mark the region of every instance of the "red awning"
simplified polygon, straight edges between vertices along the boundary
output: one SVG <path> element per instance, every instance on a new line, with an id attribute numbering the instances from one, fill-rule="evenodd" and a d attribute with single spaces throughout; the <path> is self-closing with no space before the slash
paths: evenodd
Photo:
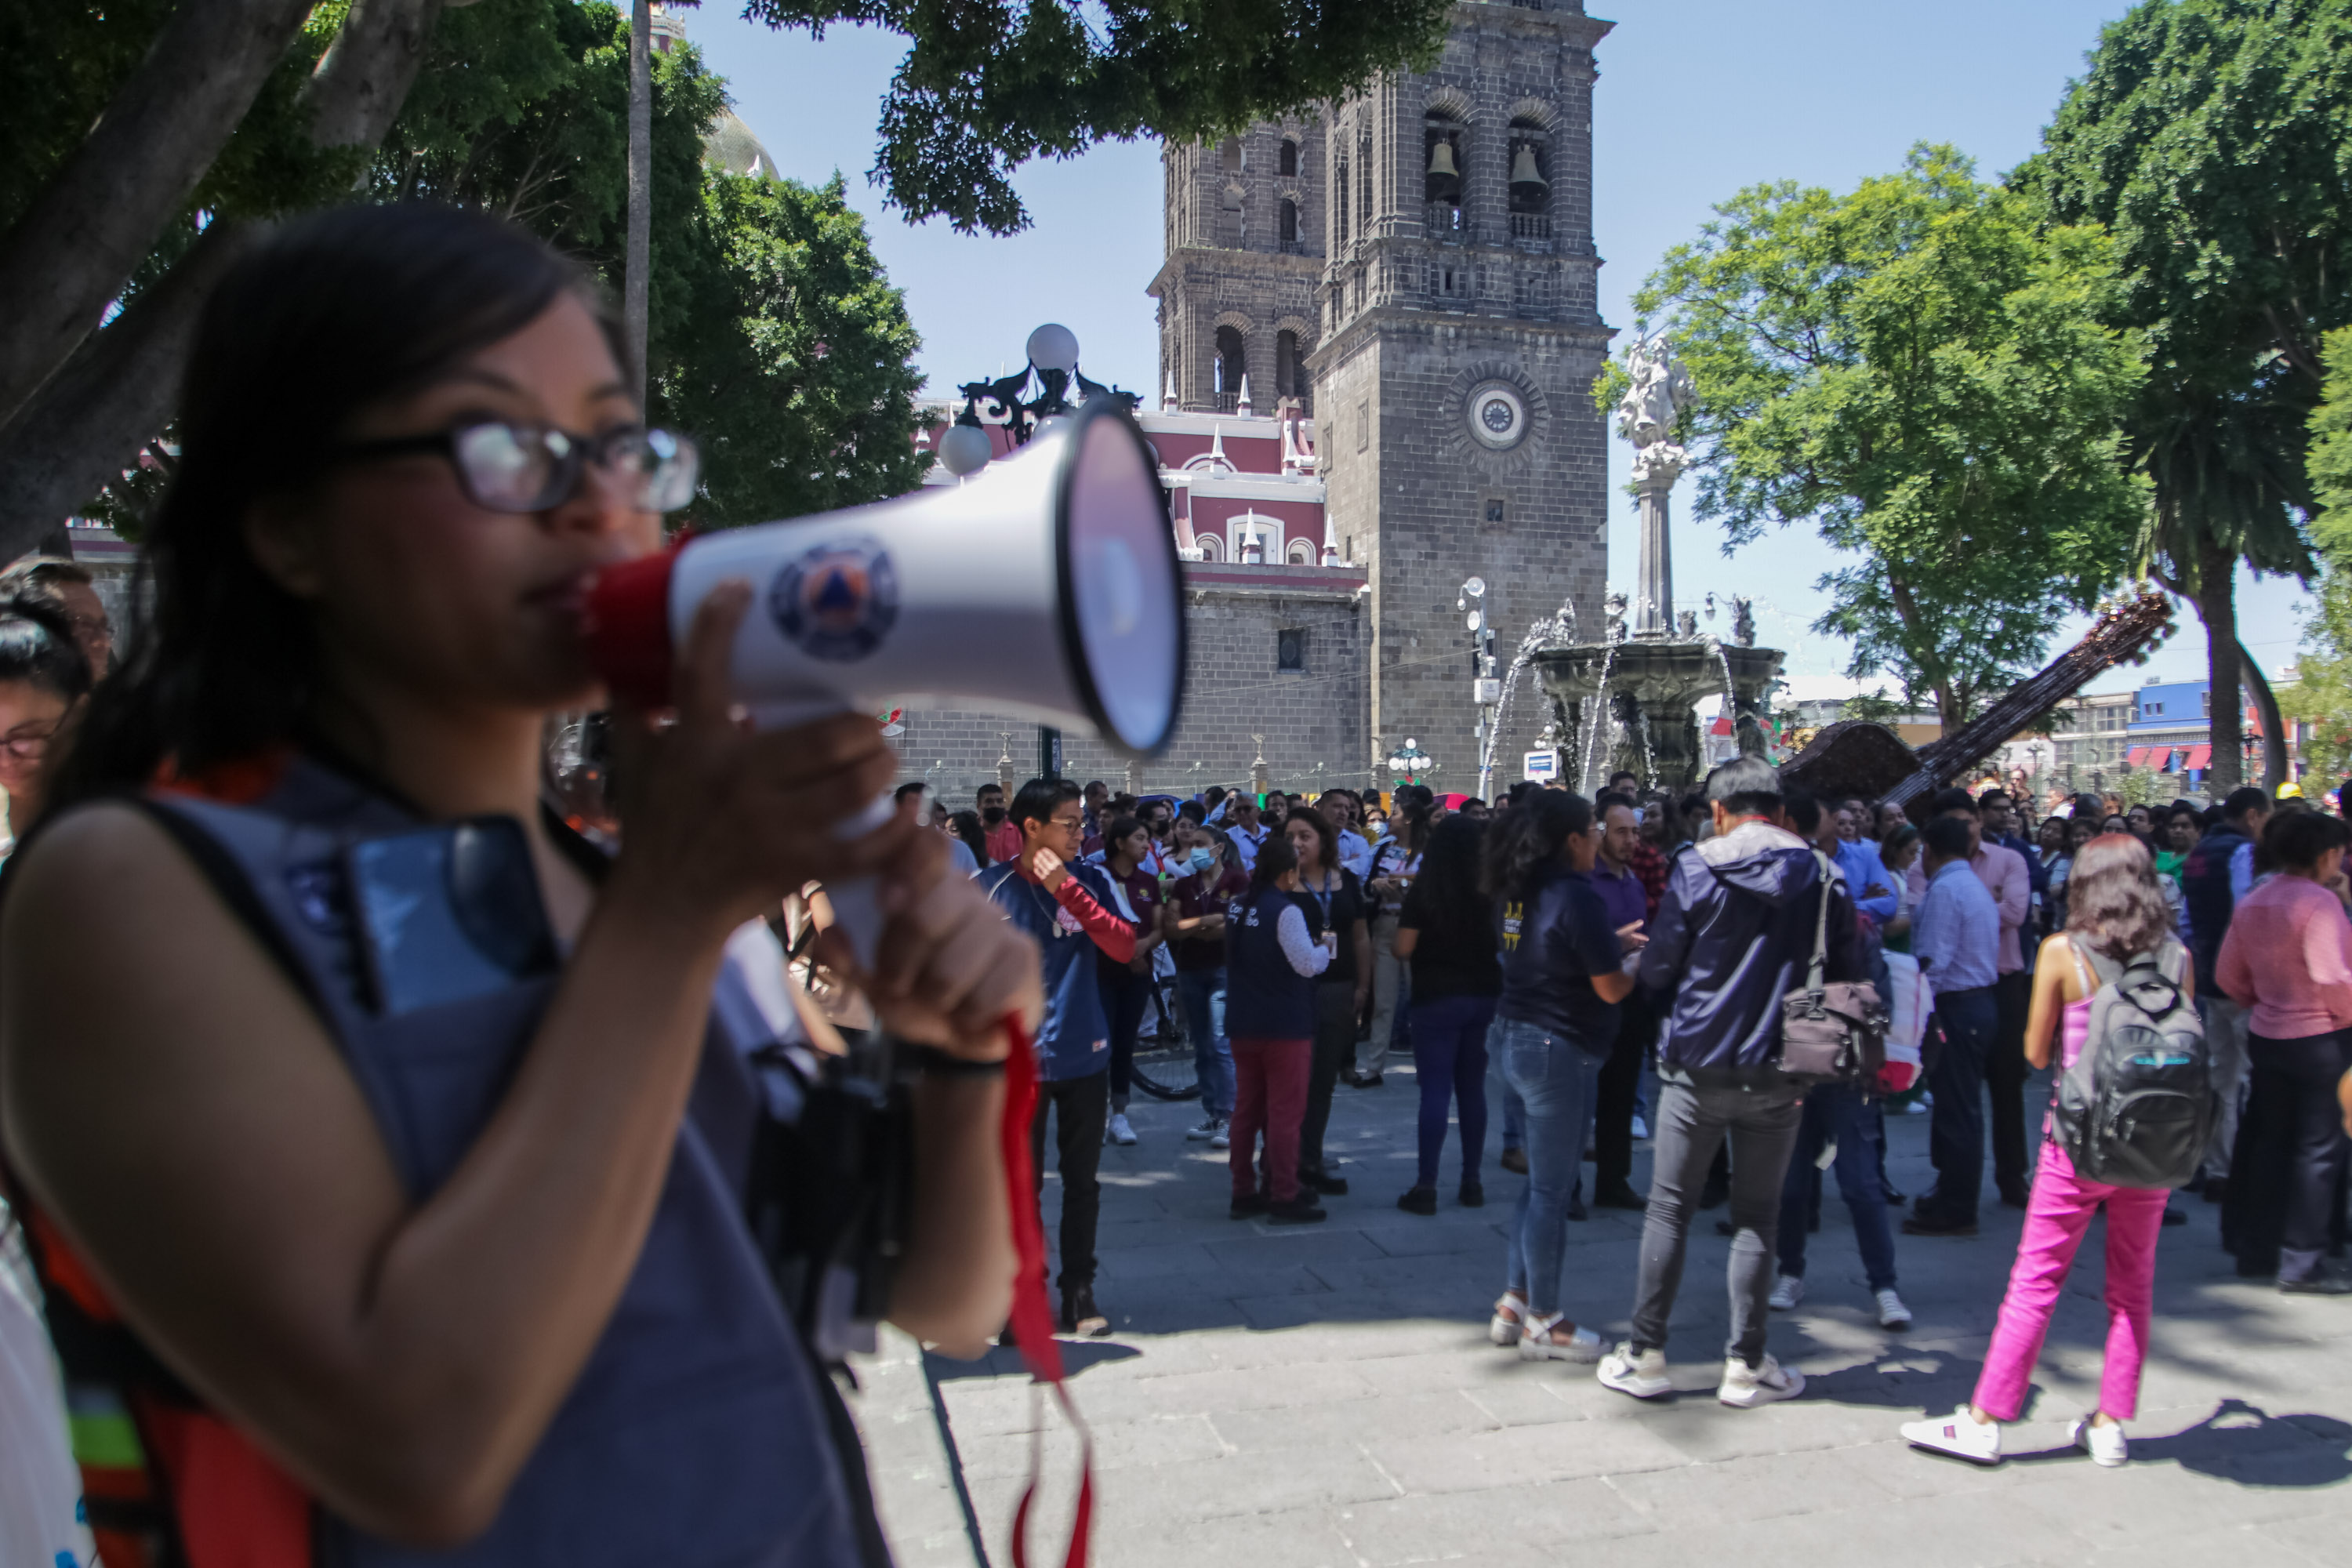
<path id="1" fill-rule="evenodd" d="M 2209 744 L 2200 744 L 2191 748 L 2183 765 L 2185 771 L 2202 771 L 2210 768 L 2212 747 Z"/>
<path id="2" fill-rule="evenodd" d="M 2168 773 L 2172 771 L 2173 760 L 2177 753 L 2175 749 L 2159 747 L 2152 752 L 2150 764 L 2151 770 L 2161 773 Z"/>
<path id="3" fill-rule="evenodd" d="M 2143 745 L 2130 748 L 2126 757 L 2126 765 L 2131 767 L 2140 767 L 2146 764 L 2151 747 Z"/>
<path id="4" fill-rule="evenodd" d="M 1727 715 L 1720 716 L 1713 721 L 1709 731 L 1710 736 L 1732 736 L 1735 732 L 1731 719 Z"/>

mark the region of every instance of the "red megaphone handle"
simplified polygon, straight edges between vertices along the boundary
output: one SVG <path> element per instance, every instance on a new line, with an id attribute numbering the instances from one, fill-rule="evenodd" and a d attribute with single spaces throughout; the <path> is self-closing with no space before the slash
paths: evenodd
<path id="1" fill-rule="evenodd" d="M 1017 1262 L 1011 1321 L 1021 1356 L 1034 1380 L 1052 1385 L 1060 1405 L 1080 1434 L 1082 1477 L 1064 1568 L 1084 1568 L 1087 1562 L 1093 1497 L 1091 1439 L 1067 1393 L 1065 1370 L 1046 1296 L 1045 1245 L 1031 1157 L 1030 1130 L 1037 1095 L 1037 1070 L 1033 1040 L 1018 1014 L 1007 1016 L 1003 1023 L 1011 1046 L 1006 1065 L 1006 1091 L 1000 1139 Z M 1042 1430 L 1033 1432 L 1032 1469 L 1014 1514 L 1011 1557 L 1015 1568 L 1027 1568 L 1027 1522 L 1042 1468 Z"/>

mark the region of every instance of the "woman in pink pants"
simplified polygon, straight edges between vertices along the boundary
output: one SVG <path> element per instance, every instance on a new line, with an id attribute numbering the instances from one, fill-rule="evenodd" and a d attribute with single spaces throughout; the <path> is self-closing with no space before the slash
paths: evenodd
<path id="1" fill-rule="evenodd" d="M 2000 1423 L 2017 1420 L 2063 1281 L 2096 1210 L 2106 1208 L 2105 1303 L 2110 1316 L 2097 1410 L 2073 1424 L 2072 1439 L 2103 1467 L 2121 1466 L 2128 1458 L 2122 1423 L 2134 1416 L 2150 1322 L 2155 1258 L 2168 1189 L 2116 1186 L 2082 1178 L 2045 1122 L 2045 1133 L 2016 1259 L 1973 1399 L 1948 1416 L 1905 1424 L 1901 1434 L 1914 1445 L 1990 1465 L 2000 1459 Z M 2067 930 L 2044 940 L 2038 957 L 2026 1035 L 2025 1053 L 2035 1068 L 2047 1067 L 2063 1024 L 2063 1064 L 2072 1064 L 2085 1042 L 2093 994 L 2133 955 L 2154 952 L 2165 974 L 2189 996 L 2194 984 L 2186 950 L 2178 940 L 2147 848 L 2126 834 L 2095 837 L 2077 854 L 2069 880 Z"/>

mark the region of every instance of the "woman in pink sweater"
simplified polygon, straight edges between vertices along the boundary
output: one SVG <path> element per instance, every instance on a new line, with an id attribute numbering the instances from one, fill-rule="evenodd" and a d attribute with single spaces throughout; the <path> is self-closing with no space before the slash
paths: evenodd
<path id="1" fill-rule="evenodd" d="M 2352 1295 L 2352 1273 L 2326 1266 L 2327 1222 L 2348 1149 L 2335 1093 L 2352 1058 L 2352 922 L 2334 890 L 2352 832 L 2341 819 L 2306 811 L 2278 814 L 2263 831 L 2262 856 L 2280 872 L 2237 904 L 2217 961 L 2216 978 L 2224 994 L 2250 1008 L 2248 1048 L 2253 1076 L 2246 1112 L 2240 1124 L 2224 1224 L 2225 1241 L 2238 1257 L 2241 1273 L 2268 1273 L 2273 1255 L 2280 1289 L 2292 1293 Z"/>

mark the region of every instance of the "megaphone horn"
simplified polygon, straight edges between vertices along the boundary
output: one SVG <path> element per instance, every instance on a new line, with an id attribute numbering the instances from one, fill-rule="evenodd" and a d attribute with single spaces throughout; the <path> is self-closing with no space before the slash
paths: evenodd
<path id="1" fill-rule="evenodd" d="M 1154 457 L 1139 428 L 1117 401 L 1097 397 L 969 481 L 860 507 L 698 536 L 670 550 L 604 569 L 588 592 L 583 625 L 591 662 L 615 695 L 649 709 L 669 702 L 674 654 L 703 598 L 721 581 L 748 579 L 755 598 L 734 639 L 730 669 L 735 694 L 763 728 L 804 722 L 830 712 L 922 705 L 981 706 L 1062 728 L 1093 731 L 1122 756 L 1145 758 L 1165 748 L 1181 712 L 1186 654 L 1181 566 Z M 835 908 L 868 961 L 878 929 L 857 911 L 867 900 L 849 888 L 833 889 Z M 844 831 L 860 832 L 887 817 L 888 799 Z"/>
<path id="2" fill-rule="evenodd" d="M 672 550 L 606 569 L 590 589 L 583 623 L 592 663 L 616 695 L 650 708 L 668 701 L 673 652 L 708 591 L 730 577 L 751 581 L 756 603 L 736 637 L 731 668 L 737 697 L 771 728 L 840 710 L 974 703 L 1063 728 L 1092 730 L 1121 755 L 1146 757 L 1165 747 L 1181 708 L 1185 657 L 1181 566 L 1151 450 L 1122 407 L 1098 398 L 961 486 L 936 488 L 879 503 L 698 536 Z"/>

